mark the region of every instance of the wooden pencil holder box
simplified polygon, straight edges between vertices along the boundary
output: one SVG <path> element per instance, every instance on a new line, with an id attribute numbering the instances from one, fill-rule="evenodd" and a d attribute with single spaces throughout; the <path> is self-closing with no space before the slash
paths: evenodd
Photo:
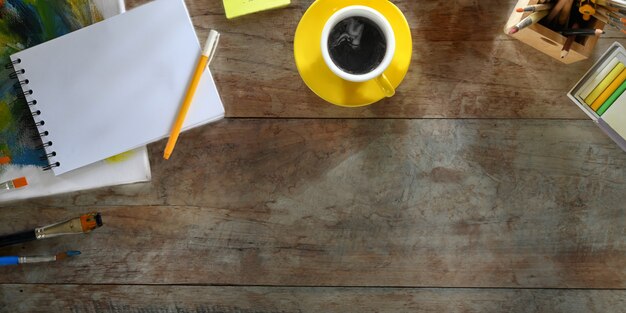
<path id="1" fill-rule="evenodd" d="M 536 49 L 565 64 L 569 64 L 589 58 L 598 40 L 598 36 L 586 36 L 582 44 L 578 42 L 574 42 L 571 47 L 569 52 L 565 58 L 561 58 L 560 53 L 567 38 L 543 25 L 538 23 L 525 28 L 510 36 Z M 519 22 L 530 14 L 529 12 L 523 13 L 519 13 L 514 10 L 509 19 L 504 29 L 505 34 L 508 34 L 508 29 Z M 537 4 L 538 0 L 519 0 L 514 8 L 523 7 L 530 5 Z M 592 28 L 604 29 L 604 23 L 592 17 Z"/>

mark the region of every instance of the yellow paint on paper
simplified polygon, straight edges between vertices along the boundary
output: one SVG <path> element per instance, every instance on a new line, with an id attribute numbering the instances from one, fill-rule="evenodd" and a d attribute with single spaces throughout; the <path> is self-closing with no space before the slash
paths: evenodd
<path id="1" fill-rule="evenodd" d="M 282 7 L 290 4 L 290 0 L 223 0 L 223 2 L 227 18 L 229 19 L 256 12 Z"/>
<path id="2" fill-rule="evenodd" d="M 120 163 L 125 161 L 131 158 L 134 154 L 134 150 L 131 150 L 108 158 L 104 161 L 111 163 Z"/>
<path id="3" fill-rule="evenodd" d="M 617 77 L 625 68 L 624 64 L 620 62 L 611 71 L 600 83 L 591 93 L 585 100 L 585 104 L 591 105 L 607 88 Z"/>

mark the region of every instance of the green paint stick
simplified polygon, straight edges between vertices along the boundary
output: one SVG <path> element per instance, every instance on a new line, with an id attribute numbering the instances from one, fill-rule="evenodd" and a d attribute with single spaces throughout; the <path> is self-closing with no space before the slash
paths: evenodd
<path id="1" fill-rule="evenodd" d="M 601 116 L 607 111 L 610 107 L 626 90 L 626 82 L 625 80 L 618 88 L 607 100 L 597 111 L 597 114 Z"/>

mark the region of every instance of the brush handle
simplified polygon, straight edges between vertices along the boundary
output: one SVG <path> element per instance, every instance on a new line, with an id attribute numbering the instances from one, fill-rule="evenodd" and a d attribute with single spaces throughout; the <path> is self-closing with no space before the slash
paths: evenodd
<path id="1" fill-rule="evenodd" d="M 36 235 L 34 230 L 29 230 L 31 231 L 26 231 L 18 233 L 7 235 L 0 237 L 0 247 L 22 243 L 30 241 L 36 240 Z"/>
<path id="2" fill-rule="evenodd" d="M 19 264 L 19 257 L 17 256 L 7 256 L 5 257 L 0 257 L 0 266 L 16 265 Z"/>

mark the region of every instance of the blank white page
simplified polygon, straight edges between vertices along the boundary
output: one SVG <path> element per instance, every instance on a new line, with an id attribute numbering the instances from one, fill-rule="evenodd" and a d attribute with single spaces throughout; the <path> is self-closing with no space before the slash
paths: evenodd
<path id="1" fill-rule="evenodd" d="M 43 138 L 45 142 L 52 141 L 52 146 L 46 148 L 47 153 L 56 152 L 56 156 L 50 159 L 51 163 L 61 163 L 52 170 L 58 175 L 106 158 L 167 137 L 181 105 L 187 88 L 200 55 L 200 46 L 183 0 L 156 0 L 140 7 L 61 37 L 12 55 L 11 60 L 22 60 L 15 66 L 18 71 L 24 68 L 25 72 L 19 76 L 20 80 L 28 79 L 29 83 L 22 88 L 34 90 L 27 100 L 36 100 L 37 104 L 31 107 L 31 111 L 40 111 L 41 115 L 35 117 L 35 121 L 45 121 L 40 131 L 48 131 L 49 135 Z M 184 124 L 184 130 L 218 120 L 224 116 L 224 109 L 208 69 L 203 76 Z"/>

